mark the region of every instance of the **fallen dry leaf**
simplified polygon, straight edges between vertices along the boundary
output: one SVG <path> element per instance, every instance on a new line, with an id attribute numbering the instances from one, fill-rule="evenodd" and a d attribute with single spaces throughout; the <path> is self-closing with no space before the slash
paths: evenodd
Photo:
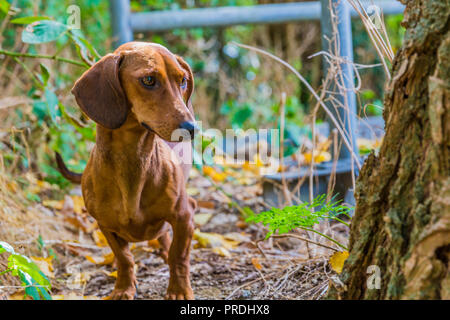
<path id="1" fill-rule="evenodd" d="M 159 249 L 161 246 L 158 240 L 157 239 L 154 239 L 147 241 L 147 246 L 155 249 Z"/>
<path id="2" fill-rule="evenodd" d="M 212 247 L 212 252 L 213 252 L 223 257 L 230 257 L 231 255 L 231 254 L 226 248 L 222 247 L 214 247 L 213 249 Z"/>
<path id="3" fill-rule="evenodd" d="M 246 229 L 248 226 L 248 225 L 245 221 L 241 220 L 238 220 L 235 224 L 238 228 L 242 229 Z"/>
<path id="4" fill-rule="evenodd" d="M 223 247 L 227 249 L 233 249 L 240 243 L 236 241 L 226 239 L 223 235 L 216 233 L 210 233 L 200 232 L 197 228 L 194 233 L 194 238 L 198 243 L 193 247 L 198 248 L 210 248 Z"/>
<path id="5" fill-rule="evenodd" d="M 107 247 L 108 245 L 108 243 L 103 233 L 98 229 L 97 229 L 92 232 L 92 235 L 97 246 L 102 247 Z"/>
<path id="6" fill-rule="evenodd" d="M 232 232 L 224 235 L 224 238 L 227 240 L 235 241 L 236 243 L 249 242 L 251 241 L 251 237 L 248 233 L 247 235 L 245 232 L 238 233 L 240 232 Z"/>
<path id="7" fill-rule="evenodd" d="M 319 163 L 329 161 L 331 160 L 331 155 L 329 152 L 325 151 L 319 151 L 315 150 L 314 153 L 314 161 L 315 163 Z M 307 163 L 311 163 L 312 156 L 311 152 L 307 152 L 303 154 L 304 160 Z"/>
<path id="8" fill-rule="evenodd" d="M 341 252 L 337 252 L 333 254 L 329 260 L 329 263 L 332 269 L 339 274 L 342 272 L 343 266 L 345 262 L 349 255 L 349 252 L 347 251 L 343 251 Z"/>
<path id="9" fill-rule="evenodd" d="M 66 286 L 71 289 L 80 289 L 84 286 L 85 286 L 91 277 L 93 273 L 91 272 L 86 272 L 76 271 L 74 270 L 69 273 L 68 272 L 69 277 L 65 281 Z"/>
<path id="10" fill-rule="evenodd" d="M 222 182 L 226 179 L 227 175 L 223 173 L 221 173 L 217 171 L 212 167 L 208 166 L 204 166 L 203 169 L 203 173 L 208 176 L 212 178 L 214 181 L 218 182 Z"/>
<path id="11" fill-rule="evenodd" d="M 97 228 L 97 224 L 94 222 L 89 222 L 88 215 L 84 212 L 84 202 L 81 196 L 65 196 L 63 206 L 61 210 L 61 214 L 64 215 L 66 221 L 86 233 L 90 233 Z"/>
<path id="12" fill-rule="evenodd" d="M 10 191 L 14 193 L 17 192 L 17 191 L 19 187 L 16 181 L 10 181 L 6 183 L 6 185 L 9 190 Z"/>
<path id="13" fill-rule="evenodd" d="M 117 270 L 114 271 L 108 274 L 108 276 L 112 277 L 117 278 L 118 275 Z"/>
<path id="14" fill-rule="evenodd" d="M 54 269 L 53 268 L 52 261 L 53 257 L 51 256 L 50 256 L 46 258 L 40 257 L 36 257 L 32 256 L 31 258 L 33 261 L 46 276 L 50 278 L 54 278 L 54 272 L 53 274 Z"/>
<path id="15" fill-rule="evenodd" d="M 91 262 L 98 265 L 111 265 L 114 261 L 114 256 L 113 252 L 108 253 L 100 257 L 94 256 L 94 257 L 89 255 L 85 256 L 86 259 Z"/>
<path id="16" fill-rule="evenodd" d="M 73 196 L 69 196 L 72 198 L 74 206 L 73 207 L 74 212 L 78 214 L 82 214 L 84 210 L 85 206 L 84 201 L 82 197 L 77 195 L 71 195 Z"/>
<path id="17" fill-rule="evenodd" d="M 261 264 L 260 264 L 258 259 L 257 257 L 253 257 L 251 260 L 252 263 L 254 267 L 258 270 L 262 270 L 263 268 Z"/>
<path id="18" fill-rule="evenodd" d="M 195 196 L 199 194 L 200 192 L 198 188 L 194 187 L 188 187 L 187 190 L 187 194 L 190 196 Z"/>
<path id="19" fill-rule="evenodd" d="M 20 290 L 8 296 L 8 300 L 32 300 L 31 296 L 26 296 L 25 298 L 25 292 L 24 290 Z"/>
<path id="20" fill-rule="evenodd" d="M 64 201 L 62 200 L 43 200 L 42 203 L 45 207 L 52 208 L 58 210 L 62 210 Z"/>
<path id="21" fill-rule="evenodd" d="M 204 225 L 211 219 L 212 215 L 211 213 L 198 213 L 194 215 L 194 223 L 198 226 L 202 226 Z"/>
<path id="22" fill-rule="evenodd" d="M 209 209 L 214 209 L 215 207 L 215 202 L 211 201 L 199 200 L 197 202 L 198 207 Z"/>

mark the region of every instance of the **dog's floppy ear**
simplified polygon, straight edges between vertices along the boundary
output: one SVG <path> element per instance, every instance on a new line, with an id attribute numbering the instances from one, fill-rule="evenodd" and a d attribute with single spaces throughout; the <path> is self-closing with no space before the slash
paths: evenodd
<path id="1" fill-rule="evenodd" d="M 191 101 L 191 97 L 194 90 L 194 80 L 193 73 L 190 67 L 186 61 L 182 58 L 180 56 L 176 56 L 176 58 L 178 62 L 181 66 L 187 73 L 187 89 L 185 95 L 186 104 L 193 115 L 194 113 Z"/>
<path id="2" fill-rule="evenodd" d="M 114 54 L 108 54 L 96 63 L 79 78 L 71 91 L 80 107 L 87 116 L 97 123 L 109 129 L 117 129 L 124 123 L 127 117 L 128 109 L 128 101 L 119 79 L 119 67 L 122 56 Z"/>

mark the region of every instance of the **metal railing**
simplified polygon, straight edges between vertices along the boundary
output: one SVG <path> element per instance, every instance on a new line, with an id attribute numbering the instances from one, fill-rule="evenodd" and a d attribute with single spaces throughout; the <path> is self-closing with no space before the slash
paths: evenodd
<path id="1" fill-rule="evenodd" d="M 309 20 L 317 20 L 321 19 L 321 1 L 273 4 L 250 6 L 205 8 L 131 13 L 129 0 L 110 0 L 113 35 L 116 40 L 116 44 L 121 44 L 133 40 L 133 32 L 158 31 L 165 31 L 180 28 L 211 27 L 224 27 L 236 25 L 253 24 L 271 24 L 293 22 Z M 373 3 L 381 8 L 385 15 L 403 13 L 404 7 L 400 2 L 389 0 L 373 1 Z M 350 12 L 352 16 L 357 16 L 356 12 L 352 8 Z M 369 7 L 372 2 L 364 1 Z"/>

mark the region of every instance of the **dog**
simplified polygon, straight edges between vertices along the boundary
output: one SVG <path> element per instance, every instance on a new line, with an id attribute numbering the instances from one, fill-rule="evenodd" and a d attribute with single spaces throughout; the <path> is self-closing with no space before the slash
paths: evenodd
<path id="1" fill-rule="evenodd" d="M 187 195 L 186 185 L 191 165 L 174 161 L 172 148 L 178 144 L 170 143 L 174 131 L 181 128 L 192 138 L 195 131 L 195 121 L 191 98 L 194 88 L 194 80 L 192 70 L 184 60 L 161 45 L 141 42 L 130 42 L 120 46 L 111 54 L 106 55 L 83 74 L 76 82 L 72 91 L 79 106 L 85 114 L 97 124 L 96 142 L 84 172 L 80 174 L 69 171 L 59 154 L 55 155 L 58 167 L 63 176 L 72 181 L 81 183 L 83 196 L 87 210 L 96 220 L 116 258 L 118 273 L 114 289 L 111 294 L 111 299 L 133 299 L 136 293 L 136 280 L 133 257 L 127 243 L 158 239 L 161 246 L 161 256 L 169 264 L 170 278 L 165 298 L 171 300 L 194 299 L 189 272 L 190 267 L 189 256 L 194 227 L 193 217 L 196 206 L 195 200 Z M 191 148 L 190 142 L 182 142 L 187 145 Z M 171 239 L 170 228 L 173 235 Z"/>

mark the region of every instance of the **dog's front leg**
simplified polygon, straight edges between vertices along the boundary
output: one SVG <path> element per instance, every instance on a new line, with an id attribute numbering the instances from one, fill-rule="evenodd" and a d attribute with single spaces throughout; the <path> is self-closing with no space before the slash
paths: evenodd
<path id="1" fill-rule="evenodd" d="M 173 240 L 169 252 L 169 257 L 168 261 L 170 270 L 170 276 L 166 299 L 171 300 L 192 300 L 194 297 L 190 282 L 190 277 L 189 273 L 190 265 L 190 247 L 194 229 L 193 216 L 191 213 L 181 216 L 172 224 L 173 232 Z"/>
<path id="2" fill-rule="evenodd" d="M 133 300 L 136 292 L 136 280 L 134 272 L 134 260 L 128 246 L 128 242 L 121 238 L 117 234 L 103 230 L 102 230 L 116 258 L 118 271 L 115 287 L 110 297 L 114 300 Z"/>

